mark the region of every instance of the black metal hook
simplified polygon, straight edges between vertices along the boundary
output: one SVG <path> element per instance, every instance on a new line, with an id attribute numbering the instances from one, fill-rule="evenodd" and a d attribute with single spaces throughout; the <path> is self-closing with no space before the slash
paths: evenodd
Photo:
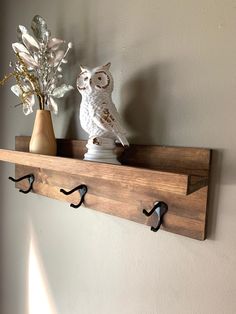
<path id="1" fill-rule="evenodd" d="M 152 231 L 157 232 L 159 229 L 163 221 L 163 217 L 166 213 L 168 210 L 168 206 L 165 202 L 161 201 L 154 203 L 154 206 L 150 212 L 149 211 L 148 213 L 146 209 L 143 209 L 143 213 L 147 216 L 151 216 L 155 211 L 157 213 L 159 220 L 158 218 L 158 223 L 157 227 L 153 227 L 152 225 L 151 229 Z"/>
<path id="2" fill-rule="evenodd" d="M 72 203 L 69 205 L 74 208 L 79 208 L 82 204 L 84 201 L 85 194 L 87 193 L 88 189 L 86 185 L 82 184 L 78 186 L 69 191 L 65 191 L 64 189 L 60 189 L 60 193 L 61 192 L 66 195 L 69 195 L 73 193 L 78 190 L 79 190 L 81 198 L 79 203 L 76 205 Z"/>
<path id="3" fill-rule="evenodd" d="M 20 189 L 19 192 L 21 192 L 25 194 L 29 193 L 33 188 L 33 184 L 35 180 L 35 176 L 33 174 L 29 174 L 27 175 L 26 175 L 17 179 L 12 178 L 14 177 L 9 177 L 8 179 L 14 182 L 18 182 L 24 180 L 24 179 L 28 179 L 28 180 L 30 184 L 29 188 L 26 190 L 24 190 Z"/>

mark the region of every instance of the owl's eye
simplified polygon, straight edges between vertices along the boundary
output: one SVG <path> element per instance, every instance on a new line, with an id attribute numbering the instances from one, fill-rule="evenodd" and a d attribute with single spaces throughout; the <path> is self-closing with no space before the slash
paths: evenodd
<path id="1" fill-rule="evenodd" d="M 95 72 L 93 79 L 93 82 L 96 87 L 101 89 L 101 88 L 105 89 L 110 83 L 110 79 L 106 72 L 104 71 L 97 71 L 99 72 Z"/>
<path id="2" fill-rule="evenodd" d="M 88 84 L 88 76 L 86 72 L 83 72 L 78 76 L 77 81 L 77 86 L 78 90 L 85 90 L 87 88 Z"/>

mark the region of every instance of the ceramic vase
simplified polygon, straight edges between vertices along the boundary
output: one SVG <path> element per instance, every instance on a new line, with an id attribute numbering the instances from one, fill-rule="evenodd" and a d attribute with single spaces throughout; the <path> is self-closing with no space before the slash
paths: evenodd
<path id="1" fill-rule="evenodd" d="M 57 152 L 57 148 L 55 136 L 52 123 L 51 112 L 47 110 L 37 110 L 34 125 L 32 134 L 31 139 L 29 145 L 29 152 L 34 153 L 46 155 L 50 155 L 55 156 Z"/>

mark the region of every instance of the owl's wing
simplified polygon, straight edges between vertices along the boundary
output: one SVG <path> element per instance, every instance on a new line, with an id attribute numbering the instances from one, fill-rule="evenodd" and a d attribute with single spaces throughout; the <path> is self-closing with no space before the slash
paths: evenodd
<path id="1" fill-rule="evenodd" d="M 94 112 L 93 121 L 102 129 L 106 131 L 112 132 L 120 141 L 124 146 L 129 144 L 124 134 L 125 132 L 116 116 L 109 107 L 106 103 L 102 103 Z"/>

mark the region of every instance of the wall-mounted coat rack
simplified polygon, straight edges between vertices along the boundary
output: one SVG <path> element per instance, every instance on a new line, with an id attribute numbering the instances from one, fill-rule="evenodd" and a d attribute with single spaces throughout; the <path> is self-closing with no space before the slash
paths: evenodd
<path id="1" fill-rule="evenodd" d="M 82 160 L 86 147 L 86 141 L 64 140 L 57 140 L 58 150 L 58 157 L 33 154 L 28 152 L 28 148 L 30 137 L 16 137 L 16 151 L 0 149 L 0 160 L 15 163 L 15 177 L 19 178 L 30 174 L 34 174 L 33 192 L 52 198 L 61 200 L 71 203 L 73 207 L 79 206 L 83 203 L 86 207 L 151 226 L 153 231 L 158 230 L 161 224 L 161 229 L 204 241 L 205 236 L 208 184 L 211 151 L 207 149 L 140 145 L 132 145 L 124 151 L 121 147 L 116 147 L 123 165 L 116 165 L 85 161 Z M 29 187 L 29 182 L 23 180 L 16 183 L 16 187 L 26 191 Z M 76 189 L 80 193 L 73 193 Z"/>

